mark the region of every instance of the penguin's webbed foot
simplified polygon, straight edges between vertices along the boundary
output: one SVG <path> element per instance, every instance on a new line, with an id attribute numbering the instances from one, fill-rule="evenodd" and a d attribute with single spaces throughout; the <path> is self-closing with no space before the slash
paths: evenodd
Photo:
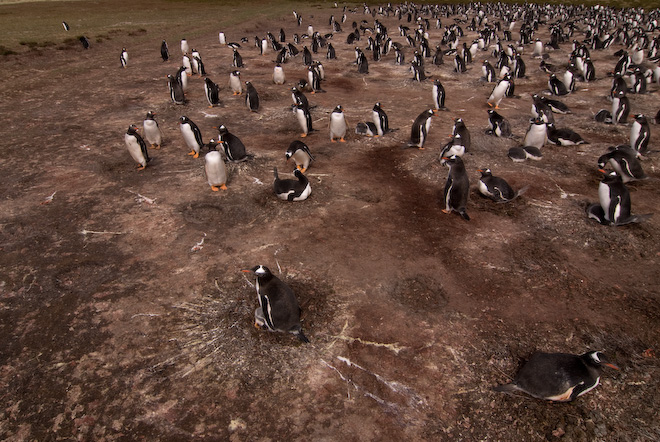
<path id="1" fill-rule="evenodd" d="M 303 138 L 307 137 L 307 134 L 306 133 L 302 133 L 300 136 Z"/>
<path id="2" fill-rule="evenodd" d="M 196 151 L 193 155 L 193 158 L 197 158 L 199 157 L 199 153 L 197 152 Z"/>
<path id="3" fill-rule="evenodd" d="M 346 141 L 342 136 L 339 141 L 343 143 L 347 142 Z"/>
<path id="4" fill-rule="evenodd" d="M 227 190 L 227 188 L 226 184 L 223 183 L 220 187 L 221 190 Z"/>
<path id="5" fill-rule="evenodd" d="M 195 151 L 194 150 L 190 152 L 186 155 L 192 156 L 195 155 Z"/>
<path id="6" fill-rule="evenodd" d="M 451 210 L 446 209 L 442 209 L 442 212 L 446 214 L 452 213 L 451 212 Z"/>
<path id="7" fill-rule="evenodd" d="M 137 168 L 138 171 L 144 170 L 146 167 L 146 165 L 139 165 Z"/>
<path id="8" fill-rule="evenodd" d="M 212 191 L 217 192 L 219 191 L 219 188 L 216 186 L 212 185 L 211 188 Z"/>
<path id="9" fill-rule="evenodd" d="M 330 141 L 333 143 L 336 143 L 336 140 L 333 138 L 332 137 Z"/>

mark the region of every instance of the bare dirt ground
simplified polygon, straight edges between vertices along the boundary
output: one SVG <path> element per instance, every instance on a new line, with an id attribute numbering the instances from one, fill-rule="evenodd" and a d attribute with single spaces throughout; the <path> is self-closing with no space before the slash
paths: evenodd
<path id="1" fill-rule="evenodd" d="M 610 105 L 607 99 L 617 46 L 592 54 L 599 79 L 562 99 L 574 114 L 556 117 L 559 127 L 571 127 L 591 143 L 577 147 L 545 146 L 541 162 L 512 163 L 505 153 L 521 140 L 487 137 L 487 98 L 493 86 L 480 80 L 483 51 L 464 75 L 454 73 L 451 63 L 425 70 L 446 86 L 448 110 L 435 119 L 425 150 L 404 149 L 413 119 L 431 104 L 431 81 L 413 83 L 407 66 L 395 66 L 393 53 L 370 65 L 369 75 L 358 75 L 346 37 L 352 22 L 374 18 L 353 12 L 333 40 L 339 59 L 324 61 L 327 93 L 309 94 L 316 131 L 305 140 L 316 157 L 308 173 L 314 193 L 303 203 L 277 201 L 271 190 L 273 165 L 286 175 L 285 149 L 300 133 L 291 109 L 290 87 L 306 74 L 300 56 L 285 64 L 286 86 L 272 85 L 273 51 L 261 57 L 252 39 L 284 28 L 288 40 L 311 24 L 326 34 L 330 15 L 341 16 L 341 9 L 302 7 L 303 26 L 298 28 L 291 14 L 224 29 L 229 41 L 250 38 L 240 51 L 247 66 L 240 71 L 260 91 L 261 111 L 251 114 L 227 86 L 232 50 L 219 44 L 216 31 L 188 40 L 202 55 L 210 78 L 221 85 L 221 106 L 208 109 L 200 77 L 191 77 L 186 106 L 170 102 L 164 77 L 178 68 L 180 29 L 170 30 L 168 40 L 174 61 L 162 63 L 158 49 L 164 33 L 146 23 L 139 34 L 116 32 L 85 51 L 77 45 L 54 46 L 3 57 L 0 243 L 0 391 L 3 404 L 0 431 L 3 440 L 347 440 L 660 440 L 659 350 L 659 214 L 642 224 L 618 228 L 601 226 L 585 217 L 585 205 L 596 200 L 600 177 L 595 160 L 610 146 L 628 142 L 629 127 L 596 124 L 592 114 Z M 598 389 L 568 405 L 494 393 L 491 387 L 510 380 L 522 360 L 536 350 L 580 353 L 589 349 L 603 350 L 622 370 L 605 372 Z M 263 263 L 293 287 L 303 308 L 303 327 L 312 344 L 303 345 L 292 336 L 258 331 L 252 325 L 257 300 L 250 280 L 239 270 Z M 218 134 L 213 127 L 223 123 L 244 141 L 254 160 L 231 166 L 227 192 L 213 193 L 204 179 L 203 160 L 188 157 L 177 122 L 185 114 L 198 124 L 206 141 Z M 472 132 L 472 151 L 464 157 L 473 190 L 468 206 L 471 221 L 442 213 L 439 200 L 448 171 L 436 161 L 458 115 Z M 524 57 L 530 76 L 516 81 L 516 98 L 506 98 L 501 107 L 518 138 L 527 130 L 532 94 L 547 92 L 547 79 L 527 48 Z M 341 103 L 351 126 L 368 119 L 376 101 L 380 101 L 396 131 L 376 140 L 350 134 L 346 143 L 330 143 L 327 128 L 329 112 Z M 145 171 L 137 171 L 122 141 L 127 126 L 140 123 L 149 109 L 155 111 L 166 140 Z M 479 167 L 489 167 L 516 188 L 530 185 L 526 194 L 508 205 L 496 204 L 475 194 Z M 657 153 L 643 162 L 650 180 L 630 184 L 634 213 L 654 213 L 659 196 Z M 658 109 L 658 85 L 651 85 L 648 95 L 631 97 L 633 112 L 654 115 Z M 571 49 L 567 42 L 547 60 L 563 67 Z M 378 17 L 398 42 L 397 18 Z M 119 52 L 124 45 L 130 53 L 128 69 L 120 69 Z M 442 30 L 429 30 L 432 46 L 440 42 Z M 651 145 L 657 150 L 658 130 L 654 124 Z M 547 25 L 537 33 L 547 42 Z M 475 34 L 469 31 L 461 41 L 471 42 Z"/>

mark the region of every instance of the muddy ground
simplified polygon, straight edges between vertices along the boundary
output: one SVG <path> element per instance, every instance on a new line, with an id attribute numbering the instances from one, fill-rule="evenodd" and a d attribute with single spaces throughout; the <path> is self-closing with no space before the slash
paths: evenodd
<path id="1" fill-rule="evenodd" d="M 480 80 L 482 59 L 493 57 L 486 50 L 459 76 L 447 58 L 444 66 L 426 66 L 429 81 L 414 83 L 407 66 L 395 66 L 393 53 L 371 64 L 368 76 L 356 73 L 353 47 L 345 42 L 352 21 L 374 20 L 361 12 L 349 14 L 343 31 L 332 40 L 339 58 L 325 62 L 325 93 L 309 94 L 316 131 L 305 140 L 316 157 L 308 173 L 313 191 L 307 202 L 289 203 L 276 200 L 271 187 L 273 166 L 283 175 L 290 171 L 283 153 L 300 134 L 291 110 L 290 87 L 306 74 L 300 56 L 285 64 L 286 86 L 272 85 L 273 52 L 260 56 L 252 38 L 285 29 L 289 41 L 309 24 L 326 34 L 331 13 L 340 18 L 341 11 L 327 6 L 299 8 L 305 19 L 300 29 L 290 14 L 212 31 L 188 41 L 202 54 L 209 77 L 221 85 L 221 105 L 209 110 L 200 77 L 191 78 L 185 106 L 171 104 L 164 76 L 177 70 L 182 26 L 167 31 L 143 22 L 139 32 L 118 30 L 94 41 L 89 51 L 73 43 L 19 51 L 3 57 L 3 69 L 0 240 L 0 390 L 3 405 L 0 432 L 4 440 L 262 440 L 650 440 L 660 438 L 659 350 L 660 214 L 637 226 L 605 227 L 585 218 L 585 205 L 597 201 L 597 158 L 611 145 L 627 143 L 630 125 L 610 126 L 593 122 L 595 111 L 608 107 L 609 77 L 619 45 L 592 54 L 599 79 L 562 99 L 574 113 L 556 116 L 558 126 L 574 128 L 591 144 L 574 147 L 545 146 L 541 162 L 512 163 L 505 154 L 527 131 L 532 93 L 547 93 L 547 79 L 526 47 L 527 78 L 516 81 L 516 98 L 506 98 L 501 106 L 518 139 L 487 137 L 487 98 L 493 86 Z M 492 386 L 509 381 L 521 362 L 535 350 L 577 352 L 602 349 L 622 370 L 605 372 L 600 387 L 568 405 L 493 393 Z M 292 336 L 258 331 L 251 325 L 257 301 L 252 281 L 239 270 L 264 263 L 294 289 L 303 309 L 303 327 L 312 344 L 303 345 Z M 204 159 L 189 157 L 176 121 L 185 114 L 198 124 L 206 141 L 218 134 L 213 127 L 223 123 L 244 141 L 254 160 L 231 166 L 227 192 L 212 192 L 204 179 Z M 469 222 L 441 211 L 440 197 L 448 171 L 436 161 L 457 116 L 464 118 L 472 136 L 472 151 L 464 157 L 473 190 L 468 204 Z M 395 131 L 377 140 L 351 134 L 346 143 L 330 143 L 327 128 L 329 112 L 341 103 L 351 126 L 368 119 L 376 101 L 381 102 Z M 129 123 L 140 124 L 148 110 L 155 111 L 166 140 L 145 171 L 137 171 L 122 140 Z M 251 80 L 261 95 L 261 110 L 251 114 L 227 86 L 232 50 L 217 43 L 220 30 L 233 42 L 244 36 L 242 80 Z M 434 120 L 425 150 L 404 149 L 413 119 L 431 104 L 431 80 L 440 77 L 446 89 L 448 110 Z M 479 167 L 489 167 L 516 188 L 530 186 L 523 196 L 509 204 L 496 204 L 476 194 Z M 642 163 L 650 179 L 630 185 L 634 213 L 654 213 L 660 193 L 657 153 Z M 656 115 L 659 87 L 651 84 L 649 94 L 631 97 L 633 112 Z M 403 42 L 396 17 L 380 17 L 395 41 Z M 546 60 L 563 67 L 571 48 L 566 43 Z M 161 62 L 158 47 L 167 37 L 174 61 Z M 118 55 L 124 45 L 130 53 L 128 68 L 121 69 Z M 441 30 L 429 30 L 432 46 L 441 40 Z M 658 127 L 653 124 L 651 144 L 657 150 Z M 475 34 L 469 31 L 461 41 L 471 42 Z M 546 25 L 537 34 L 547 41 Z"/>

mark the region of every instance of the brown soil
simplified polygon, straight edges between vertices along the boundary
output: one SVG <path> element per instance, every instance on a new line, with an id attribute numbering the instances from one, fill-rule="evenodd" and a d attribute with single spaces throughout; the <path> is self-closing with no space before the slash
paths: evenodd
<path id="1" fill-rule="evenodd" d="M 262 107 L 254 114 L 227 87 L 232 50 L 218 44 L 216 32 L 188 41 L 202 53 L 209 77 L 221 85 L 221 106 L 208 109 L 200 77 L 191 78 L 185 107 L 170 103 L 164 76 L 177 70 L 179 54 L 177 37 L 168 40 L 174 61 L 162 63 L 158 50 L 162 38 L 156 27 L 145 26 L 147 38 L 116 34 L 84 51 L 81 46 L 39 48 L 4 57 L 1 109 L 3 147 L 0 225 L 0 379 L 3 404 L 0 434 L 5 440 L 486 440 L 648 440 L 660 438 L 659 362 L 652 352 L 659 350 L 659 215 L 645 223 L 618 228 L 602 226 L 585 217 L 586 204 L 597 201 L 597 159 L 609 146 L 628 142 L 629 127 L 594 123 L 593 113 L 610 106 L 607 99 L 617 46 L 593 54 L 599 80 L 562 99 L 574 114 L 556 117 L 559 127 L 570 126 L 591 143 L 577 147 L 546 146 L 541 162 L 512 163 L 505 154 L 526 132 L 532 95 L 547 90 L 547 80 L 527 51 L 528 78 L 516 81 L 516 98 L 506 98 L 501 106 L 518 140 L 487 137 L 487 98 L 493 85 L 481 81 L 481 63 L 491 52 L 480 53 L 465 75 L 454 74 L 449 57 L 442 67 L 427 66 L 427 74 L 444 82 L 449 110 L 435 119 L 425 150 L 404 149 L 413 119 L 431 104 L 431 81 L 413 83 L 407 66 L 395 66 L 393 53 L 370 65 L 369 75 L 358 75 L 345 31 L 333 39 L 339 59 L 325 62 L 325 93 L 309 94 L 316 131 L 305 140 L 316 157 L 308 173 L 314 193 L 303 203 L 277 201 L 271 190 L 273 165 L 286 175 L 285 149 L 300 133 L 291 109 L 290 87 L 306 74 L 300 56 L 284 65 L 287 85 L 272 85 L 273 52 L 262 57 L 252 44 L 254 36 L 285 29 L 288 39 L 311 23 L 325 34 L 330 14 L 341 17 L 340 9 L 306 10 L 303 27 L 297 29 L 292 15 L 224 29 L 230 42 L 249 37 L 241 50 L 246 66 L 241 72 L 260 92 Z M 622 370 L 605 372 L 600 387 L 570 405 L 494 393 L 491 387 L 510 380 L 520 362 L 535 350 L 583 353 L 588 349 L 603 350 Z M 530 185 L 527 193 L 510 204 L 496 204 L 473 193 L 468 204 L 469 222 L 442 212 L 439 200 L 448 171 L 436 160 L 457 116 L 463 117 L 472 135 L 472 151 L 464 157 L 475 190 L 479 167 L 489 167 L 516 188 Z M 252 281 L 239 270 L 263 263 L 293 287 L 303 309 L 303 327 L 312 344 L 303 345 L 292 336 L 257 331 L 251 324 L 257 301 Z M 203 160 L 188 156 L 176 121 L 184 113 L 199 125 L 206 141 L 218 134 L 213 127 L 223 124 L 242 139 L 255 159 L 239 165 L 229 164 L 228 191 L 213 193 L 204 179 Z M 330 110 L 341 103 L 351 126 L 369 119 L 374 102 L 380 101 L 396 131 L 376 140 L 350 134 L 345 144 L 329 142 L 327 127 Z M 123 134 L 130 123 L 140 124 L 148 110 L 155 111 L 166 141 L 145 171 L 137 171 L 124 145 Z M 652 213 L 660 196 L 656 154 L 643 161 L 650 180 L 630 184 L 634 213 Z M 659 88 L 652 84 L 648 95 L 631 97 L 633 112 L 656 115 Z M 571 44 L 566 43 L 547 60 L 561 67 L 567 62 Z M 402 42 L 395 18 L 380 18 L 396 41 Z M 120 69 L 119 52 L 126 45 L 130 55 L 128 69 Z M 360 13 L 349 15 L 346 32 L 353 21 L 374 20 Z M 439 43 L 442 31 L 430 29 L 432 45 Z M 657 129 L 653 126 L 652 145 L 657 148 Z M 547 41 L 546 25 L 538 33 Z"/>

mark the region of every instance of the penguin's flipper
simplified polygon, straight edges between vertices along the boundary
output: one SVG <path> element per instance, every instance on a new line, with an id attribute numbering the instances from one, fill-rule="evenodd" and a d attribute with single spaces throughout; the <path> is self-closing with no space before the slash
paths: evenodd
<path id="1" fill-rule="evenodd" d="M 295 330 L 292 332 L 301 342 L 306 343 L 310 343 L 309 339 L 306 337 L 302 330 L 302 328 L 297 329 L 299 330 Z"/>
<path id="2" fill-rule="evenodd" d="M 613 225 L 620 226 L 635 223 L 640 223 L 652 217 L 654 213 L 649 213 L 651 214 L 637 215 L 632 215 L 629 217 L 625 219 L 621 220 L 617 220 L 617 222 Z"/>
<path id="3" fill-rule="evenodd" d="M 516 385 L 512 383 L 509 384 L 504 384 L 493 387 L 493 390 L 499 392 L 505 393 L 510 395 L 514 395 L 518 393 L 523 391 Z"/>
<path id="4" fill-rule="evenodd" d="M 470 219 L 469 214 L 468 216 L 467 212 L 465 208 L 460 208 L 459 210 L 458 208 L 458 213 L 459 213 L 461 217 L 467 221 L 471 220 Z"/>

